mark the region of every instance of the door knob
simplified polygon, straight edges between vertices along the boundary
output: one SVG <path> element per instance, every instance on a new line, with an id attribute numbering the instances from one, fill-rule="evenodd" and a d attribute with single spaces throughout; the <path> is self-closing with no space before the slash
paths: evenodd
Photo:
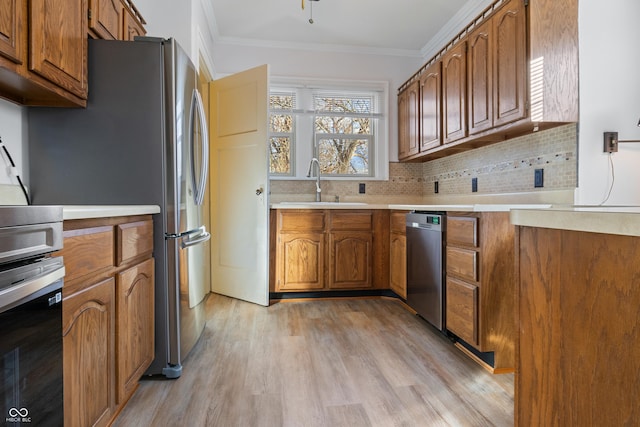
<path id="1" fill-rule="evenodd" d="M 258 188 L 256 191 L 256 195 L 259 196 L 263 193 L 263 189 L 262 188 Z"/>

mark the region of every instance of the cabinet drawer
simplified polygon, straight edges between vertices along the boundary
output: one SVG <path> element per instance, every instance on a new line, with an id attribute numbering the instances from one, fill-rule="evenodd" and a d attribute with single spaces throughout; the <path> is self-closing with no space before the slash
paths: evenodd
<path id="1" fill-rule="evenodd" d="M 472 217 L 447 217 L 447 243 L 467 246 L 478 247 L 478 218 Z"/>
<path id="2" fill-rule="evenodd" d="M 107 226 L 90 228 L 64 231 L 63 236 L 64 239 L 63 248 L 59 253 L 64 257 L 65 269 L 65 281 L 69 281 L 114 265 L 114 234 L 113 227 Z"/>
<path id="3" fill-rule="evenodd" d="M 140 256 L 151 256 L 153 249 L 153 221 L 149 220 L 117 225 L 118 244 L 117 257 L 117 266 L 125 262 Z"/>
<path id="4" fill-rule="evenodd" d="M 364 230 L 368 231 L 372 229 L 373 220 L 373 216 L 372 212 L 340 212 L 332 211 L 331 213 L 330 226 L 331 230 Z"/>
<path id="5" fill-rule="evenodd" d="M 280 231 L 291 232 L 301 232 L 324 231 L 325 217 L 324 212 L 320 210 L 310 210 L 305 212 L 297 211 L 298 212 L 290 211 L 279 211 L 279 226 Z"/>
<path id="6" fill-rule="evenodd" d="M 452 247 L 447 247 L 446 252 L 446 268 L 447 274 L 452 274 L 471 281 L 478 281 L 478 254 L 476 251 L 467 249 Z"/>
<path id="7" fill-rule="evenodd" d="M 392 212 L 390 215 L 390 231 L 392 232 L 404 234 L 406 233 L 406 212 Z"/>
<path id="8" fill-rule="evenodd" d="M 478 287 L 455 279 L 447 278 L 446 283 L 446 328 L 468 343 L 477 346 L 478 344 Z"/>

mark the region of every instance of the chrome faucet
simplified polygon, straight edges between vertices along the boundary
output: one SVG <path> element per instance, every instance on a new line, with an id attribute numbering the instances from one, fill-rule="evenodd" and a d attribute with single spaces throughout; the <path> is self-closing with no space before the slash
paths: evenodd
<path id="1" fill-rule="evenodd" d="M 320 173 L 320 167 L 319 162 L 317 158 L 312 158 L 310 162 L 307 177 L 311 177 L 313 167 L 314 163 L 317 165 L 317 169 L 316 190 L 316 202 L 320 202 L 321 200 Z"/>

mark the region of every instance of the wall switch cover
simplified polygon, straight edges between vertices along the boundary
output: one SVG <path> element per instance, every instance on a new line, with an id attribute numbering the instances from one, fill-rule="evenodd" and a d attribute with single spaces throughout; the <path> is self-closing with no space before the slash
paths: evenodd
<path id="1" fill-rule="evenodd" d="M 535 169 L 534 174 L 534 188 L 541 188 L 544 186 L 543 177 L 543 169 Z"/>
<path id="2" fill-rule="evenodd" d="M 359 183 L 359 194 L 365 194 L 365 183 Z"/>
<path id="3" fill-rule="evenodd" d="M 478 190 L 478 184 L 477 177 L 473 177 L 475 178 L 472 178 L 472 192 L 477 192 Z"/>

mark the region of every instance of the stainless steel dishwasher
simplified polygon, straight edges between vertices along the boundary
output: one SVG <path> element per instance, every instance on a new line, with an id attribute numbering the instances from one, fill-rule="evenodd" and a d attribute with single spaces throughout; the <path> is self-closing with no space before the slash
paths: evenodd
<path id="1" fill-rule="evenodd" d="M 444 246 L 445 214 L 441 212 L 427 212 L 415 211 L 406 215 L 407 274 L 407 304 L 426 320 L 441 331 L 445 331 L 444 288 L 444 259 L 443 254 Z"/>

